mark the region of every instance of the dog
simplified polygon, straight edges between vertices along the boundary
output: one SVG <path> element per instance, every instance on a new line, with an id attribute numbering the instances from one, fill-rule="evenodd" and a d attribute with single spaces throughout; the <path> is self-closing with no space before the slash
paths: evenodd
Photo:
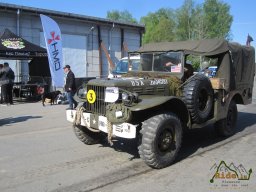
<path id="1" fill-rule="evenodd" d="M 54 91 L 52 92 L 44 93 L 42 96 L 42 105 L 45 106 L 45 104 L 44 104 L 46 99 L 50 99 L 51 101 L 51 105 L 55 103 L 53 102 L 55 102 L 58 95 L 61 94 L 61 91 Z"/>

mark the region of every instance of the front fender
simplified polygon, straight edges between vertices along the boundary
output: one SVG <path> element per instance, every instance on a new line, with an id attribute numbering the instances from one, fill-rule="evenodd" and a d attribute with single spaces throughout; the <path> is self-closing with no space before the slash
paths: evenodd
<path id="1" fill-rule="evenodd" d="M 128 108 L 131 109 L 129 110 L 136 112 L 134 111 L 146 110 L 155 107 L 159 107 L 160 105 L 160 109 L 167 111 L 173 112 L 174 113 L 178 116 L 182 123 L 188 127 L 192 126 L 191 125 L 190 117 L 189 112 L 185 104 L 180 98 L 173 96 L 156 96 L 149 95 L 145 96 L 140 96 L 140 98 L 141 102 L 140 102 L 136 105 Z"/>
<path id="2" fill-rule="evenodd" d="M 154 107 L 157 106 L 161 105 L 174 98 L 177 98 L 173 96 L 165 96 L 149 95 L 141 95 L 139 98 L 139 103 L 134 106 L 128 108 L 132 111 L 139 111 L 149 109 Z"/>

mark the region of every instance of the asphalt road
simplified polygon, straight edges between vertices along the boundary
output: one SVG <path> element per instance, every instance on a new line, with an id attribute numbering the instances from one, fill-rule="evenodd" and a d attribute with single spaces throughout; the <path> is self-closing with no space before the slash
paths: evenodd
<path id="1" fill-rule="evenodd" d="M 115 142 L 113 147 L 109 146 L 107 142 L 103 144 L 87 146 L 78 140 L 74 134 L 70 124 L 65 119 L 65 105 L 58 105 L 42 107 L 41 103 L 29 103 L 23 104 L 19 103 L 12 106 L 0 106 L 0 192 L 35 192 L 58 191 L 70 192 L 77 191 L 94 191 L 103 192 L 107 191 L 120 192 L 131 191 L 135 192 L 140 191 L 154 192 L 159 191 L 198 191 L 256 191 L 256 104 L 245 106 L 239 106 L 238 130 L 235 135 L 227 139 L 218 138 L 211 126 L 204 129 L 194 130 L 184 135 L 183 146 L 178 159 L 174 165 L 160 170 L 150 169 L 139 157 L 136 148 L 136 143 L 127 140 Z M 237 166 L 242 164 L 246 170 L 252 169 L 251 179 L 237 183 L 224 183 L 228 180 L 218 180 L 210 184 L 210 180 L 214 174 L 213 164 L 219 165 L 222 160 L 229 164 L 233 163 Z"/>

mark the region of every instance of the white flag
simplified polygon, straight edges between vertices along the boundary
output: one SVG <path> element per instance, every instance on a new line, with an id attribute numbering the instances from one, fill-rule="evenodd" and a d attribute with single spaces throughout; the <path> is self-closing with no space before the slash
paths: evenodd
<path id="1" fill-rule="evenodd" d="M 44 15 L 40 14 L 40 16 L 43 28 L 45 40 L 48 56 L 49 66 L 52 78 L 52 85 L 56 87 L 64 87 L 64 78 L 63 67 L 62 44 L 61 33 L 58 24 L 52 19 L 51 18 Z"/>

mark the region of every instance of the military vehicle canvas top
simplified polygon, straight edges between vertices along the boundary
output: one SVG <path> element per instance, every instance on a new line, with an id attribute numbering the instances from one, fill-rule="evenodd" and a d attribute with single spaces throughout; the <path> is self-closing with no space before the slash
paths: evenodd
<path id="1" fill-rule="evenodd" d="M 211 40 L 171 42 L 146 44 L 135 53 L 140 55 L 140 63 L 137 71 L 131 71 L 119 78 L 105 79 L 93 79 L 78 90 L 77 97 L 80 101 L 80 107 L 76 110 L 67 110 L 67 120 L 73 123 L 75 133 L 80 140 L 86 144 L 92 144 L 100 142 L 103 137 L 107 137 L 111 145 L 113 136 L 132 139 L 139 138 L 138 150 L 141 158 L 150 166 L 154 168 L 163 168 L 173 163 L 181 147 L 183 131 L 187 129 L 200 128 L 213 123 L 216 130 L 221 136 L 229 136 L 235 133 L 237 114 L 236 104 L 248 104 L 252 102 L 253 82 L 255 71 L 255 52 L 253 47 L 248 47 L 218 39 Z M 195 74 L 184 65 L 189 58 L 195 66 L 202 66 Z"/>

